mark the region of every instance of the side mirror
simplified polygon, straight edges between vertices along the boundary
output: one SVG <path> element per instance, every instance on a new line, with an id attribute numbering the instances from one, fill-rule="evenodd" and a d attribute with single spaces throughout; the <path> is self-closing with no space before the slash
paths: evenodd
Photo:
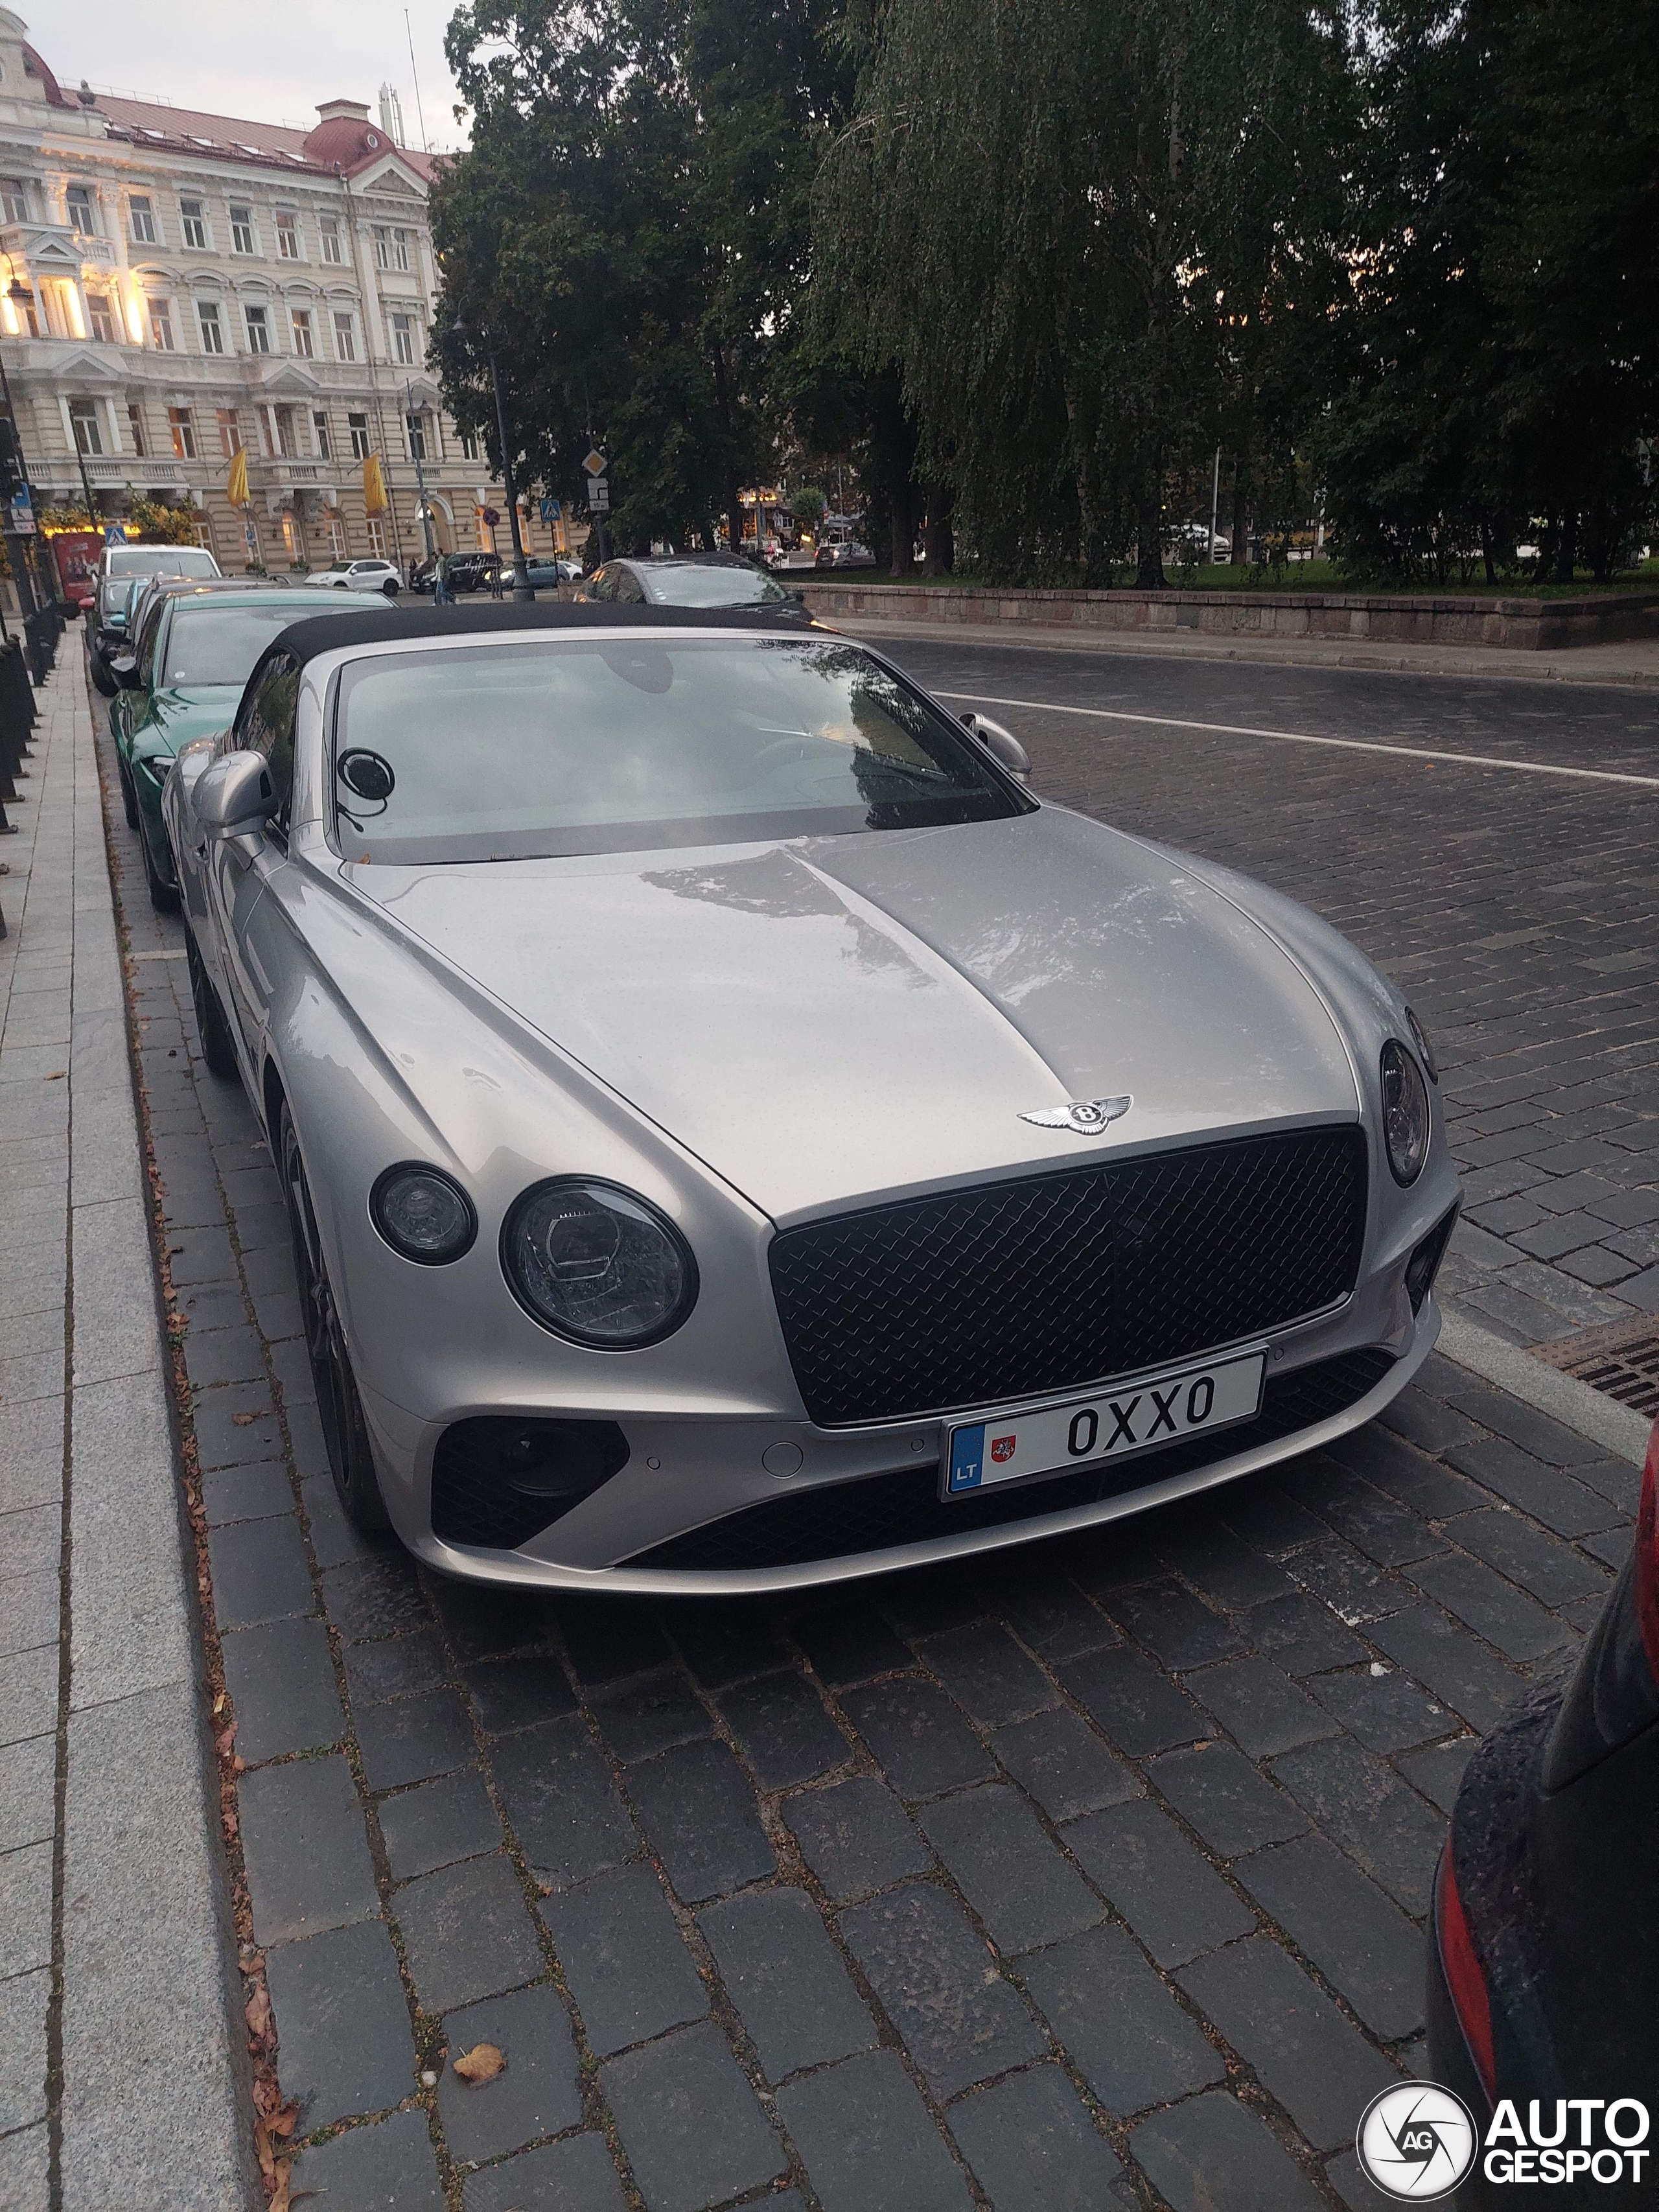
<path id="1" fill-rule="evenodd" d="M 263 830 L 275 803 L 266 759 L 258 752 L 240 750 L 227 753 L 202 772 L 191 792 L 191 803 L 198 822 L 210 837 L 225 839 Z"/>
<path id="2" fill-rule="evenodd" d="M 1023 783 L 1030 782 L 1031 763 L 1024 747 L 1010 730 L 985 716 L 965 711 L 960 718 L 965 727 L 982 743 L 998 763 Z"/>

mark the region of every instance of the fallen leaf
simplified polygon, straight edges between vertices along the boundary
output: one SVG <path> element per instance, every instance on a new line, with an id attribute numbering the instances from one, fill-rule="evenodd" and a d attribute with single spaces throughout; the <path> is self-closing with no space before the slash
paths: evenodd
<path id="1" fill-rule="evenodd" d="M 49 1081 L 53 1081 L 64 1079 L 67 1071 L 54 1071 L 46 1074 L 44 1079 Z"/>
<path id="2" fill-rule="evenodd" d="M 262 1408 L 256 1412 L 234 1413 L 232 1417 L 234 1425 L 242 1427 L 251 1425 L 261 1419 L 270 1417 L 270 1408 Z"/>
<path id="3" fill-rule="evenodd" d="M 263 1984 L 257 1988 L 245 2007 L 245 2016 L 250 2033 L 261 2041 L 271 2034 L 273 2024 L 269 1993 Z"/>
<path id="4" fill-rule="evenodd" d="M 453 2062 L 453 2070 L 463 2080 L 475 2086 L 479 2086 L 492 2080 L 502 2071 L 506 2063 L 503 2054 L 495 2045 L 482 2043 Z"/>
<path id="5" fill-rule="evenodd" d="M 222 1691 L 213 1699 L 212 1711 L 216 1717 L 224 1710 L 228 1701 L 226 1693 Z"/>
<path id="6" fill-rule="evenodd" d="M 265 2123 L 271 2136 L 278 2137 L 285 2137 L 292 2134 L 297 2121 L 299 2106 L 296 2100 L 283 2106 Z"/>
<path id="7" fill-rule="evenodd" d="M 219 1732 L 216 1737 L 216 1747 L 219 1758 L 228 1760 L 233 1756 L 236 1733 L 236 1725 L 234 1722 L 229 1727 Z"/>

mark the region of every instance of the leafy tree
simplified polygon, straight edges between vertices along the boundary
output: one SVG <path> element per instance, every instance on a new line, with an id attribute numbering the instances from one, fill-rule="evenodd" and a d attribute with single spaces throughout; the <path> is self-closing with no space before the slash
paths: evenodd
<path id="1" fill-rule="evenodd" d="M 1517 538 L 1542 526 L 1540 569 L 1568 581 L 1581 555 L 1605 578 L 1653 508 L 1642 456 L 1659 400 L 1659 88 L 1639 62 L 1659 33 L 1659 0 L 1378 0 L 1368 9 L 1358 76 L 1364 121 L 1356 167 L 1357 229 L 1367 243 L 1347 320 L 1348 380 L 1321 441 L 1341 551 L 1358 573 L 1443 576 L 1450 563 L 1480 559 L 1489 579 L 1513 560 Z"/>
<path id="2" fill-rule="evenodd" d="M 790 492 L 787 500 L 788 510 L 795 520 L 810 530 L 821 522 L 828 507 L 826 495 L 822 487 L 815 484 L 802 485 Z"/>
<path id="3" fill-rule="evenodd" d="M 814 136 L 835 94 L 836 69 L 820 36 L 831 0 L 473 0 L 453 18 L 447 45 L 461 91 L 476 113 L 471 149 L 454 163 L 434 194 L 434 230 L 447 280 L 433 350 L 457 418 L 500 459 L 488 356 L 493 351 L 510 445 L 529 474 L 570 494 L 590 432 L 605 441 L 612 464 L 615 533 L 622 544 L 713 538 L 718 515 L 741 543 L 740 486 L 771 472 L 782 417 L 774 394 L 773 362 L 790 341 L 793 303 L 803 277 Z"/>
<path id="4" fill-rule="evenodd" d="M 854 356 L 873 369 L 894 362 L 920 434 L 922 475 L 954 494 L 956 526 L 992 575 L 1100 582 L 1131 543 L 1142 584 L 1161 584 L 1164 477 L 1218 425 L 1224 324 L 1318 308 L 1332 286 L 1333 251 L 1304 253 L 1285 222 L 1328 167 L 1330 88 L 1341 82 L 1340 18 L 1335 7 L 1269 0 L 890 0 L 878 14 L 853 21 L 861 62 L 857 112 L 825 160 L 819 191 L 819 303 Z"/>

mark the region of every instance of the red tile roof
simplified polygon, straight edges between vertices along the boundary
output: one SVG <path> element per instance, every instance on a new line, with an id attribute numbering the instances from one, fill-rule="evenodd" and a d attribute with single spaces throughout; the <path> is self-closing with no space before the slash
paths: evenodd
<path id="1" fill-rule="evenodd" d="M 393 154 L 423 179 L 430 179 L 437 166 L 435 157 L 396 144 L 372 121 L 342 133 L 338 117 L 308 131 L 109 94 L 99 94 L 94 111 L 106 118 L 112 136 L 149 145 L 280 170 L 331 173 L 337 163 L 351 174 Z"/>

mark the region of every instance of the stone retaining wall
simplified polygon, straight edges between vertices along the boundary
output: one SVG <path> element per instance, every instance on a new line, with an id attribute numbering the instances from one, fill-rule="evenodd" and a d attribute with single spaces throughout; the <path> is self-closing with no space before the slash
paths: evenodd
<path id="1" fill-rule="evenodd" d="M 1271 592 L 989 589 L 834 581 L 792 577 L 814 611 L 830 617 L 1146 632 L 1193 630 L 1201 634 L 1538 650 L 1659 637 L 1659 591 L 1554 599 Z"/>

